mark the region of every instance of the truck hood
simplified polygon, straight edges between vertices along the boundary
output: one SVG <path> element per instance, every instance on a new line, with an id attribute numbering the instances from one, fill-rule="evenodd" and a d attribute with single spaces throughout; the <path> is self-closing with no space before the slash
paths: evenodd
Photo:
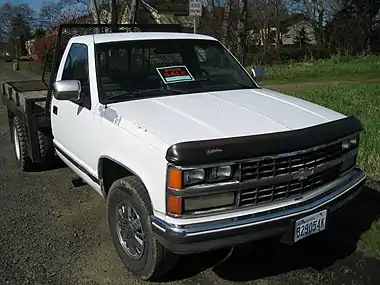
<path id="1" fill-rule="evenodd" d="M 147 139 L 153 135 L 171 145 L 179 142 L 241 136 L 270 133 L 304 128 L 346 117 L 336 112 L 310 102 L 269 90 L 265 89 L 241 89 L 243 90 L 222 91 L 171 96 L 145 99 L 112 104 L 108 107 L 115 111 L 120 119 L 119 126 L 133 132 L 148 133 Z"/>

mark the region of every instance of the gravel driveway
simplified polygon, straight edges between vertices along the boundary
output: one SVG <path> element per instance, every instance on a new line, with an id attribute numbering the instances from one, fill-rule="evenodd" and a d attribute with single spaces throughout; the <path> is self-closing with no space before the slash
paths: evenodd
<path id="1" fill-rule="evenodd" d="M 4 105 L 0 106 L 0 284 L 127 284 L 148 284 L 135 278 L 122 267 L 111 242 L 106 222 L 104 200 L 87 186 L 78 186 L 75 175 L 67 168 L 63 167 L 46 172 L 22 173 L 17 170 L 11 147 Z M 374 189 L 380 186 L 372 181 L 358 198 L 339 213 L 340 223 L 333 221 L 330 225 L 331 230 L 302 242 L 292 247 L 281 244 L 274 240 L 265 241 L 239 247 L 227 260 L 222 260 L 229 254 L 227 250 L 183 257 L 178 266 L 168 278 L 167 284 L 192 284 L 196 285 L 227 284 L 300 284 L 380 284 L 380 261 L 364 257 L 355 251 L 355 244 L 361 233 L 368 228 L 372 221 L 379 218 L 380 208 L 380 195 Z M 2 73 L 0 81 L 7 77 Z"/>

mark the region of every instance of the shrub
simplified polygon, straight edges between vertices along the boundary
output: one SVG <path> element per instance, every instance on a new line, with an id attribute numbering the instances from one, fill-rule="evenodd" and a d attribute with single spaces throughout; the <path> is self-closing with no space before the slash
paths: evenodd
<path id="1" fill-rule="evenodd" d="M 55 40 L 55 36 L 54 35 L 50 35 L 43 38 L 36 40 L 33 44 L 32 49 L 32 53 L 35 61 L 36 61 L 41 65 L 43 64 L 46 56 L 46 53 L 53 48 Z"/>
<path id="2" fill-rule="evenodd" d="M 302 48 L 295 46 L 283 47 L 279 50 L 277 50 L 273 47 L 269 48 L 265 53 L 261 48 L 256 48 L 256 50 L 252 50 L 248 53 L 247 58 L 247 65 L 270 65 L 283 63 L 294 62 L 299 62 L 307 60 L 324 59 L 328 58 L 332 55 L 328 49 L 322 49 L 315 46 L 309 45 Z"/>
<path id="3" fill-rule="evenodd" d="M 37 64 L 41 67 L 43 67 L 46 59 L 47 61 L 47 71 L 50 71 L 52 61 L 54 52 L 55 51 L 56 35 L 54 34 L 50 34 L 52 35 L 48 35 L 43 38 L 36 40 L 33 44 L 33 48 L 32 46 L 34 56 L 33 56 L 35 63 L 33 64 Z M 61 57 L 66 46 L 69 40 L 68 36 L 62 35 L 61 38 L 61 44 L 59 48 L 58 55 L 59 59 Z"/>

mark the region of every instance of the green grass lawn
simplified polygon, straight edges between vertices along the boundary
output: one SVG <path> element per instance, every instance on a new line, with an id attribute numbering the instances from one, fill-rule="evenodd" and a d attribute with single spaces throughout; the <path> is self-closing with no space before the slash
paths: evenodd
<path id="1" fill-rule="evenodd" d="M 292 93 L 286 92 L 289 94 L 321 105 L 332 109 L 347 115 L 351 114 L 359 117 L 362 121 L 364 128 L 361 138 L 361 142 L 358 160 L 358 165 L 363 168 L 366 172 L 376 180 L 380 179 L 380 84 L 334 84 L 321 88 L 315 88 Z M 358 249 L 367 254 L 372 256 L 376 256 L 380 258 L 380 220 L 374 222 L 370 230 L 363 234 L 358 244 Z"/>
<path id="2" fill-rule="evenodd" d="M 320 81 L 338 81 L 342 80 L 347 81 L 357 80 L 380 79 L 380 56 L 369 56 L 367 57 L 345 57 L 333 59 L 304 62 L 284 64 L 273 66 L 266 66 L 263 81 L 266 84 L 298 83 Z M 247 68 L 250 70 L 251 67 Z"/>
<path id="3" fill-rule="evenodd" d="M 358 243 L 358 249 L 362 252 L 369 256 L 374 257 L 380 258 L 380 221 L 375 221 L 377 222 L 374 222 L 369 230 L 363 234 L 359 242 Z"/>
<path id="4" fill-rule="evenodd" d="M 35 74 L 40 75 L 42 75 L 43 71 L 43 68 L 38 67 L 31 61 L 21 61 L 19 62 L 20 70 L 24 71 L 28 71 Z"/>

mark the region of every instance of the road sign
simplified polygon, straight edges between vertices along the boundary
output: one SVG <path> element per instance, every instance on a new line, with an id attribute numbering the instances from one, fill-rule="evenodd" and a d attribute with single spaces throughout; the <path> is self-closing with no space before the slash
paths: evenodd
<path id="1" fill-rule="evenodd" d="M 202 5 L 200 1 L 198 0 L 190 0 L 189 3 L 189 15 L 192 16 L 202 16 Z"/>

